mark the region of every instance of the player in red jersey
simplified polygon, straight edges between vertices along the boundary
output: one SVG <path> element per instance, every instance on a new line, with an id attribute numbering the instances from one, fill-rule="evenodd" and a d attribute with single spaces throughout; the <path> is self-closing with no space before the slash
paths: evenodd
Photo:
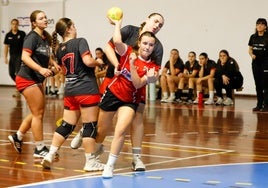
<path id="1" fill-rule="evenodd" d="M 113 177 L 113 173 L 114 165 L 123 145 L 126 132 L 129 126 L 131 125 L 134 118 L 136 110 L 141 99 L 140 90 L 148 83 L 157 82 L 159 66 L 155 64 L 151 56 L 155 46 L 156 38 L 152 32 L 143 32 L 139 38 L 137 46 L 132 47 L 122 42 L 122 38 L 120 30 L 121 29 L 122 19 L 120 20 L 110 20 L 111 23 L 115 25 L 115 28 L 113 38 L 116 52 L 121 56 L 119 64 L 114 64 L 117 72 L 106 89 L 99 104 L 100 110 L 98 122 L 99 128 L 111 126 L 111 123 L 116 112 L 117 114 L 117 121 L 115 127 L 114 137 L 111 146 L 110 154 L 102 175 L 105 178 L 109 178 Z"/>
<path id="2" fill-rule="evenodd" d="M 132 167 L 134 171 L 145 171 L 145 166 L 141 159 L 141 151 L 144 127 L 143 124 L 143 117 L 146 99 L 146 90 L 144 86 L 143 89 L 140 90 L 142 99 L 139 104 L 138 108 L 136 111 L 135 117 L 131 127 L 131 136 L 132 150 L 133 156 Z M 144 32 L 149 31 L 156 34 L 160 31 L 164 24 L 164 20 L 163 16 L 159 13 L 151 13 L 146 19 L 140 26 L 141 27 L 130 25 L 124 26 L 121 30 L 122 41 L 128 45 L 135 46 L 140 36 Z M 152 57 L 154 57 L 155 63 L 161 66 L 162 59 L 163 53 L 163 47 L 160 41 L 156 37 L 156 40 L 152 54 Z M 119 57 L 116 57 L 115 50 L 115 46 L 112 38 L 108 43 L 106 47 L 105 52 L 110 62 L 113 62 L 113 64 L 118 64 L 119 60 L 118 61 Z M 100 87 L 100 91 L 102 94 L 107 86 L 108 86 L 114 75 L 114 66 L 109 66 L 112 64 L 109 64 L 105 78 L 102 83 Z M 97 131 L 99 131 L 101 136 L 98 136 L 96 139 L 97 144 L 96 147 L 98 151 L 95 152 L 100 154 L 103 150 L 103 146 L 102 143 L 104 140 L 108 131 L 107 128 L 103 127 Z M 81 136 L 82 128 L 72 141 L 71 146 L 74 150 L 80 147 L 81 140 Z"/>

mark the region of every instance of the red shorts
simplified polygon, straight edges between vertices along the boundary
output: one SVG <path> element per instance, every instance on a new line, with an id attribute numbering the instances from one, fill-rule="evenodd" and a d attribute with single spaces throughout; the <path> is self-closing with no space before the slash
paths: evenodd
<path id="1" fill-rule="evenodd" d="M 33 80 L 29 80 L 19 76 L 16 76 L 15 83 L 16 81 L 16 87 L 19 92 L 21 92 L 28 87 L 29 87 L 36 84 L 40 84 Z"/>
<path id="2" fill-rule="evenodd" d="M 112 78 L 105 77 L 102 83 L 99 88 L 99 91 L 101 95 L 103 94 L 107 87 L 111 82 Z"/>
<path id="3" fill-rule="evenodd" d="M 94 94 L 96 95 L 88 95 L 72 96 L 68 96 L 64 97 L 64 109 L 71 110 L 80 110 L 80 107 L 86 107 L 97 106 L 100 101 L 100 95 L 98 94 Z"/>

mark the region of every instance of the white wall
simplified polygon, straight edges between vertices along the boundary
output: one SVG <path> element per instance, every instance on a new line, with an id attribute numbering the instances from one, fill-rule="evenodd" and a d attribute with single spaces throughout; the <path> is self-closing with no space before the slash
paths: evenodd
<path id="1" fill-rule="evenodd" d="M 32 11 L 40 9 L 46 12 L 48 19 L 48 27 L 46 31 L 51 32 L 55 29 L 55 24 L 59 18 L 63 16 L 64 6 L 64 0 L 37 0 L 39 1 L 33 0 L 9 0 L 9 4 L 6 6 L 0 6 L 0 24 L 1 30 L 0 41 L 1 41 L 0 45 L 1 53 L 0 51 L 1 57 L 0 62 L 0 85 L 14 85 L 13 81 L 10 77 L 8 73 L 8 65 L 5 64 L 3 58 L 3 46 L 4 38 L 6 34 L 10 29 L 10 23 L 11 19 L 16 18 L 19 20 L 20 24 L 19 29 L 24 30 L 27 34 L 31 29 L 31 25 L 29 17 Z"/>
<path id="2" fill-rule="evenodd" d="M 165 24 L 163 28 L 157 35 L 164 46 L 164 50 L 163 64 L 168 60 L 169 52 L 172 48 L 178 48 L 184 62 L 187 58 L 187 53 L 192 50 L 199 54 L 206 51 L 211 59 L 217 60 L 219 50 L 223 49 L 227 49 L 232 57 L 234 57 L 239 63 L 241 71 L 245 78 L 244 90 L 240 94 L 255 94 L 255 89 L 251 69 L 251 61 L 248 52 L 248 42 L 250 35 L 254 32 L 256 18 L 261 17 L 268 19 L 267 12 L 268 0 L 258 0 L 254 1 L 250 0 L 224 0 L 149 0 L 137 0 L 133 1 L 121 0 L 65 0 L 64 15 L 71 18 L 74 21 L 78 31 L 78 36 L 84 37 L 88 40 L 92 53 L 96 47 L 104 47 L 111 36 L 113 28 L 108 22 L 106 18 L 106 11 L 113 6 L 118 6 L 122 8 L 124 12 L 124 25 L 130 24 L 134 25 L 138 25 L 143 22 L 148 15 L 153 12 L 159 12 L 165 16 Z M 3 81 L 2 73 L 0 71 L 0 85 Z M 12 0 L 22 2 L 25 0 Z"/>

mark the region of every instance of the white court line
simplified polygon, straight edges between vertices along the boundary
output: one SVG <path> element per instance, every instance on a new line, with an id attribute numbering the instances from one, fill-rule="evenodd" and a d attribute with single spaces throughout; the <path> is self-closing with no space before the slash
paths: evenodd
<path id="1" fill-rule="evenodd" d="M 216 151 L 223 151 L 232 152 L 235 150 L 231 150 L 216 148 L 211 148 L 207 147 L 193 146 L 186 145 L 170 144 L 163 143 L 153 142 L 143 142 L 144 145 L 144 143 L 148 144 L 157 145 L 165 146 L 178 147 L 186 148 L 197 149 L 209 150 Z"/>
<path id="2" fill-rule="evenodd" d="M 220 155 L 228 153 L 230 153 L 233 151 L 223 151 L 221 152 L 213 153 L 201 155 L 192 156 L 190 157 L 178 158 L 173 160 L 169 160 L 160 162 L 150 163 L 144 165 L 149 166 L 150 166 L 162 164 L 173 162 L 186 160 L 198 158 L 210 156 L 215 155 Z"/>

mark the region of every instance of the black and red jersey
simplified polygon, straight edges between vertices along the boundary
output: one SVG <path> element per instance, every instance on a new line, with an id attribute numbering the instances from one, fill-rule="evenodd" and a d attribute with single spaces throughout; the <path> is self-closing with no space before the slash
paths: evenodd
<path id="1" fill-rule="evenodd" d="M 26 51 L 31 54 L 31 58 L 38 64 L 42 67 L 47 68 L 48 68 L 50 55 L 50 48 L 48 40 L 43 38 L 38 34 L 34 31 L 33 30 L 29 32 L 29 33 L 25 38 L 23 45 L 23 50 Z M 29 67 L 23 62 L 22 61 L 21 67 L 17 75 L 24 78 L 28 80 L 33 80 L 37 82 L 37 83 L 41 83 L 44 81 L 45 77 L 38 72 L 34 70 Z"/>
<path id="2" fill-rule="evenodd" d="M 65 96 L 73 96 L 89 94 L 99 94 L 98 86 L 96 80 L 94 69 L 94 67 L 89 67 L 84 64 L 82 58 L 85 55 L 91 54 L 87 41 L 83 38 L 76 38 L 68 41 L 64 43 L 61 43 L 57 51 L 56 56 L 59 65 L 61 65 L 66 70 L 64 70 L 66 78 L 65 92 Z"/>

